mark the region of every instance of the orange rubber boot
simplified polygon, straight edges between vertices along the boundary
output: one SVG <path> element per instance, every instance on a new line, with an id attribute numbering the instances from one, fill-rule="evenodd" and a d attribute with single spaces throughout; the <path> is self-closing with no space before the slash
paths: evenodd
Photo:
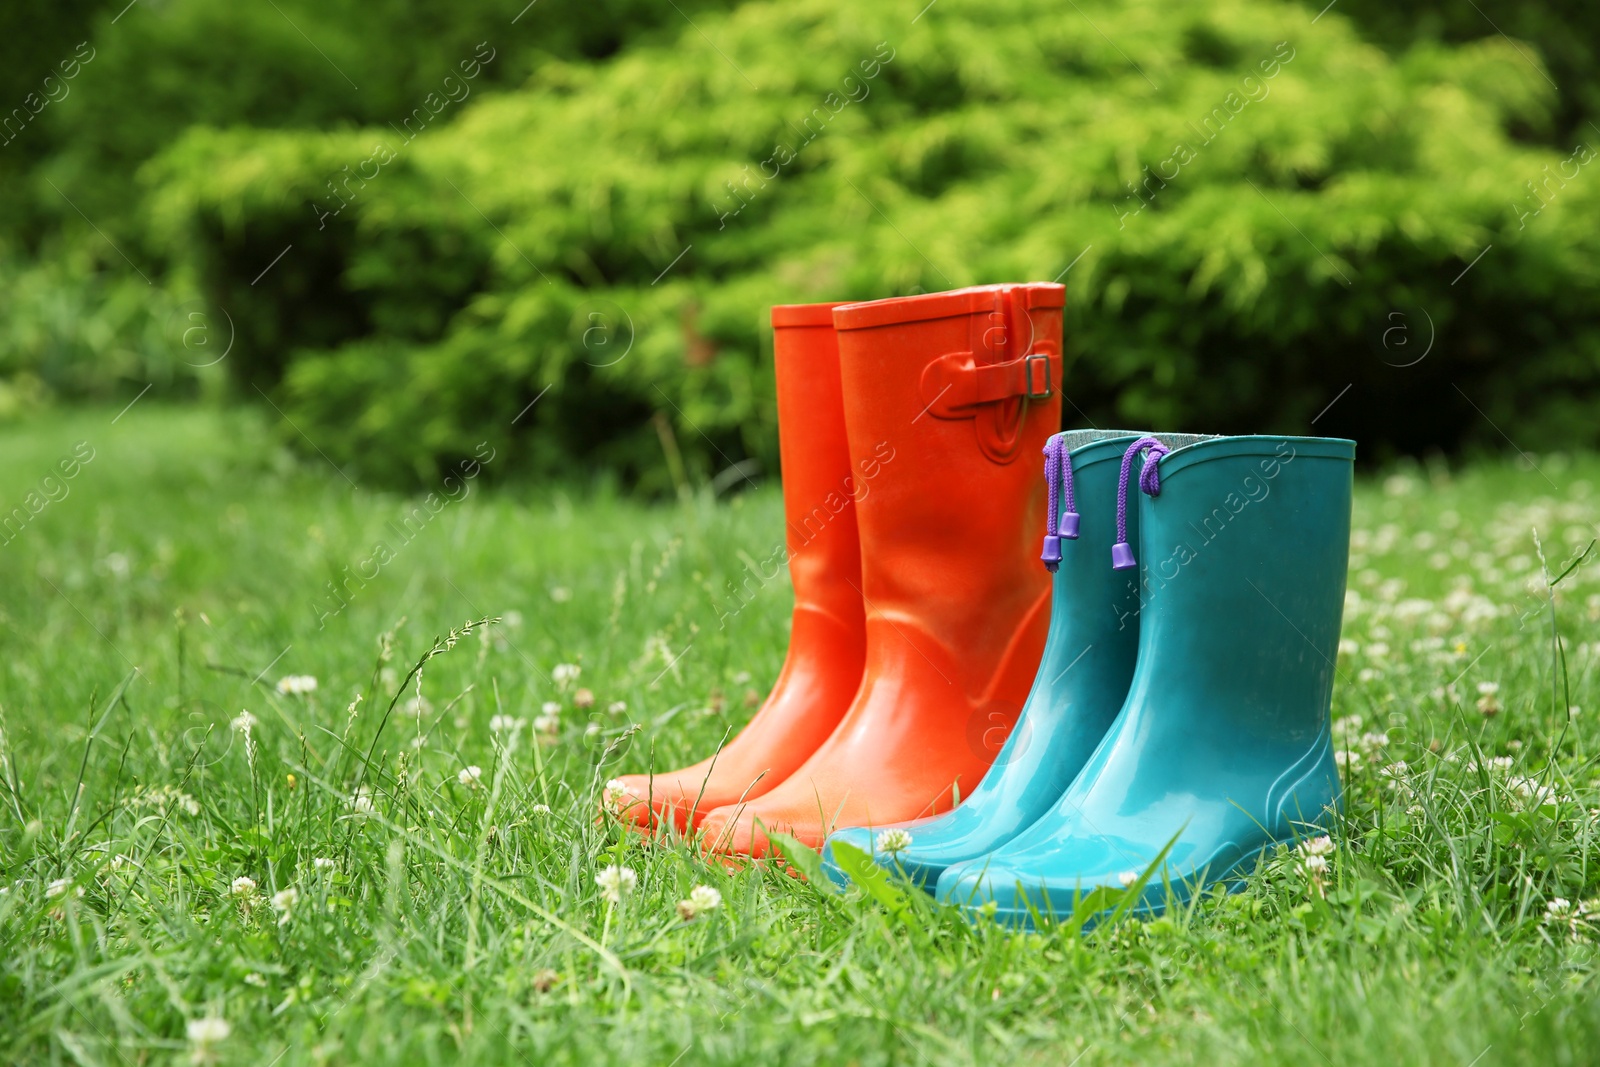
<path id="1" fill-rule="evenodd" d="M 842 306 L 836 310 L 850 454 L 859 466 L 876 460 L 878 476 L 858 503 L 867 640 L 865 677 L 844 719 L 830 738 L 786 781 L 759 797 L 709 813 L 702 825 L 708 850 L 760 856 L 769 851 L 765 830 L 785 831 L 816 847 L 835 826 L 891 824 L 948 810 L 975 787 L 1003 744 L 1029 692 L 1042 654 L 1049 622 L 1050 575 L 1038 562 L 1039 531 L 1045 526 L 1045 484 L 1039 473 L 1042 446 L 1059 427 L 1063 286 L 1034 284 L 984 287 Z"/>
<path id="2" fill-rule="evenodd" d="M 774 306 L 772 316 L 788 564 L 794 595 L 790 645 L 785 664 L 767 700 L 743 731 L 713 756 L 686 769 L 623 778 L 622 811 L 640 825 L 673 825 L 685 832 L 696 827 L 701 816 L 715 808 L 765 794 L 794 772 L 832 733 L 849 707 L 862 679 L 866 642 L 856 501 L 874 490 L 870 463 L 855 473 L 846 439 L 838 347 L 831 314 L 834 304 Z"/>

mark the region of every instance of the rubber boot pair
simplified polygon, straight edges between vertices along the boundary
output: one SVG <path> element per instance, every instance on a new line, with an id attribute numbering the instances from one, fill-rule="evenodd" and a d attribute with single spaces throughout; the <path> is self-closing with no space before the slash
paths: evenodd
<path id="1" fill-rule="evenodd" d="M 1050 584 L 1036 562 L 1036 530 L 1044 519 L 1044 493 L 1030 462 L 1060 422 L 1062 286 L 1037 284 L 982 287 L 853 305 L 817 305 L 774 309 L 785 504 L 797 608 L 789 659 L 773 693 L 746 731 L 720 753 L 684 771 L 625 779 L 624 811 L 642 824 L 669 819 L 684 830 L 700 829 L 712 850 L 757 856 L 768 852 L 767 830 L 780 830 L 816 848 L 834 826 L 903 820 L 948 810 L 977 786 L 1011 730 L 1036 672 L 1049 623 Z M 834 614 L 860 624 L 834 627 L 841 640 L 829 648 L 807 637 L 799 618 L 815 587 L 837 591 Z M 838 402 L 821 416 L 814 413 L 829 368 L 822 314 L 830 314 L 837 345 Z M 808 522 L 823 523 L 837 535 L 808 572 Z M 816 324 L 805 360 L 799 357 L 798 321 Z M 841 415 L 846 462 L 838 462 L 835 410 Z M 848 553 L 848 527 L 859 545 L 854 558 Z M 817 397 L 796 401 L 809 388 Z"/>
<path id="2" fill-rule="evenodd" d="M 1093 734 L 1121 677 L 1127 696 L 1085 763 L 1082 742 L 1051 745 L 1055 760 L 1009 762 L 972 802 L 987 801 L 960 829 L 952 816 L 909 827 L 910 845 L 877 861 L 901 867 L 943 899 L 1025 926 L 1042 916 L 1069 914 L 1082 896 L 1102 887 L 1118 891 L 1145 878 L 1137 907 L 1152 910 L 1235 874 L 1265 848 L 1302 836 L 1338 806 L 1341 789 L 1331 747 L 1329 709 L 1346 572 L 1353 442 L 1327 439 L 1248 437 L 1196 439 L 1167 436 L 1133 441 L 1115 464 L 1104 453 L 1127 442 L 1109 441 L 1072 449 L 1068 468 L 1076 477 L 1082 536 L 1062 542 L 1051 647 L 1014 746 L 1032 733 L 1051 738 Z M 1131 678 L 1117 673 L 1129 660 L 1106 654 L 1106 644 L 1125 655 L 1131 635 L 1099 629 L 1093 642 L 1065 617 L 1127 611 L 1105 584 L 1107 573 L 1123 577 L 1140 600 Z M 1079 641 L 1088 649 L 1057 682 L 1046 678 Z M 1021 812 L 1052 791 L 1058 796 L 1020 832 Z M 870 832 L 846 831 L 837 838 L 869 848 Z M 1145 454 L 1132 504 L 1127 500 L 1135 465 Z M 965 854 L 997 837 L 1005 839 L 978 856 Z M 1012 772 L 1038 762 L 1032 779 Z M 1085 665 L 1092 668 L 1072 685 L 1066 681 Z"/>

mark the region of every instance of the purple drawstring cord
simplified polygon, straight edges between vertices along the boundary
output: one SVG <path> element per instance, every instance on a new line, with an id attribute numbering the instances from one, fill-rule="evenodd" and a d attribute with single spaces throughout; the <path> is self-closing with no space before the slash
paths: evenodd
<path id="1" fill-rule="evenodd" d="M 1112 546 L 1113 569 L 1127 569 L 1136 566 L 1136 559 L 1127 540 L 1127 495 L 1132 461 L 1136 455 L 1148 449 L 1149 455 L 1140 473 L 1139 488 L 1148 495 L 1154 497 L 1160 495 L 1159 459 L 1172 450 L 1155 437 L 1146 436 L 1138 439 L 1126 450 L 1122 462 L 1119 481 L 1116 520 L 1117 542 Z"/>
<path id="2" fill-rule="evenodd" d="M 1076 509 L 1070 457 L 1063 435 L 1057 434 L 1048 439 L 1043 451 L 1045 456 L 1044 472 L 1047 488 L 1047 528 L 1041 558 L 1049 572 L 1056 572 L 1062 558 L 1060 544 L 1062 538 L 1077 539 L 1079 531 L 1079 516 Z M 1058 511 L 1058 480 L 1059 473 L 1059 492 L 1065 507 L 1058 524 L 1056 518 Z"/>

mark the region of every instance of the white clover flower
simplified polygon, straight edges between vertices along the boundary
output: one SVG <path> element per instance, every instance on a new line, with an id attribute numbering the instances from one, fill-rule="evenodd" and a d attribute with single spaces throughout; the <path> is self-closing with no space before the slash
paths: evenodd
<path id="1" fill-rule="evenodd" d="M 536 732 L 547 736 L 551 736 L 559 733 L 561 723 L 558 715 L 538 715 L 533 721 L 533 727 Z"/>
<path id="2" fill-rule="evenodd" d="M 1330 854 L 1335 850 L 1335 846 L 1330 837 L 1325 834 L 1302 841 L 1296 848 L 1305 856 L 1325 856 Z"/>
<path id="3" fill-rule="evenodd" d="M 571 589 L 557 585 L 549 590 L 549 596 L 552 601 L 558 603 L 564 603 L 570 601 L 572 597 Z"/>
<path id="4" fill-rule="evenodd" d="M 1329 864 L 1326 856 L 1319 854 L 1313 854 L 1304 857 L 1300 862 L 1303 870 L 1314 877 L 1320 877 L 1328 871 Z"/>
<path id="5" fill-rule="evenodd" d="M 299 893 L 296 887 L 290 886 L 274 894 L 272 898 L 272 905 L 279 913 L 278 925 L 282 926 L 288 923 L 292 916 L 292 910 L 299 902 Z"/>
<path id="6" fill-rule="evenodd" d="M 1565 802 L 1569 799 L 1556 791 L 1553 786 L 1543 785 L 1533 778 L 1529 777 L 1514 776 L 1507 779 L 1507 787 L 1529 802 L 1529 807 L 1539 807 L 1545 805 Z"/>
<path id="7" fill-rule="evenodd" d="M 1342 769 L 1348 769 L 1351 765 L 1360 763 L 1360 754 L 1354 751 L 1346 749 L 1334 751 L 1333 755 L 1337 766 Z"/>
<path id="8" fill-rule="evenodd" d="M 521 721 L 512 715 L 497 714 L 491 718 L 489 726 L 492 733 L 503 733 L 513 731 Z"/>
<path id="9" fill-rule="evenodd" d="M 720 892 L 713 887 L 705 885 L 699 885 L 692 890 L 688 898 L 678 902 L 677 915 L 685 922 L 692 921 L 701 914 L 720 907 L 722 900 Z"/>
<path id="10" fill-rule="evenodd" d="M 216 1058 L 214 1047 L 227 1039 L 231 1033 L 231 1027 L 225 1018 L 214 1016 L 190 1020 L 186 1024 L 186 1034 L 192 1046 L 192 1059 L 194 1063 L 199 1064 L 214 1062 Z"/>
<path id="11" fill-rule="evenodd" d="M 240 714 L 231 719 L 230 727 L 237 732 L 242 732 L 248 735 L 258 723 L 257 717 L 248 710 L 241 710 Z"/>
<path id="12" fill-rule="evenodd" d="M 317 857 L 312 860 L 313 869 L 321 871 L 335 869 L 337 865 L 333 859 L 324 857 Z"/>
<path id="13" fill-rule="evenodd" d="M 458 772 L 457 779 L 460 784 L 469 788 L 475 789 L 479 786 L 482 774 L 482 768 L 476 765 L 469 765 Z"/>
<path id="14" fill-rule="evenodd" d="M 351 797 L 350 804 L 355 813 L 362 816 L 373 814 L 375 810 L 375 806 L 371 792 L 367 787 L 363 786 Z"/>
<path id="15" fill-rule="evenodd" d="M 587 740 L 595 738 L 601 733 L 602 729 L 598 722 L 590 722 L 585 728 L 583 737 Z"/>
<path id="16" fill-rule="evenodd" d="M 908 831 L 898 828 L 892 828 L 879 833 L 875 842 L 875 851 L 894 856 L 910 847 L 912 843 L 912 836 Z"/>
<path id="17" fill-rule="evenodd" d="M 171 785 L 164 785 L 157 788 L 144 788 L 132 797 L 132 804 L 143 807 L 152 807 L 165 812 L 169 806 L 176 806 L 191 815 L 198 815 L 200 811 L 199 803 L 190 795 L 179 791 Z"/>
<path id="18" fill-rule="evenodd" d="M 1126 888 L 1132 886 L 1139 878 L 1140 872 L 1133 870 L 1129 870 L 1118 873 L 1117 877 L 1118 881 L 1122 887 Z"/>
<path id="19" fill-rule="evenodd" d="M 541 711 L 544 716 L 559 716 L 562 710 L 562 705 L 556 701 L 546 701 L 541 706 Z"/>
<path id="20" fill-rule="evenodd" d="M 1549 900 L 1546 905 L 1547 919 L 1564 919 L 1572 910 L 1572 904 L 1567 898 L 1556 897 Z"/>
<path id="21" fill-rule="evenodd" d="M 230 887 L 231 894 L 237 896 L 248 896 L 254 894 L 258 884 L 251 878 L 247 876 L 239 876 L 232 880 Z"/>
<path id="22" fill-rule="evenodd" d="M 595 704 L 596 700 L 594 693 L 589 688 L 580 688 L 573 694 L 573 703 L 575 707 L 581 710 L 585 710 L 591 707 Z"/>
<path id="23" fill-rule="evenodd" d="M 555 666 L 552 670 L 552 679 L 558 687 L 564 689 L 577 680 L 581 673 L 581 667 L 575 664 L 563 663 Z"/>
<path id="24" fill-rule="evenodd" d="M 605 900 L 613 904 L 619 903 L 637 887 L 637 873 L 630 867 L 611 864 L 596 874 L 596 884 Z"/>
<path id="25" fill-rule="evenodd" d="M 537 815 L 547 815 L 551 813 L 551 809 L 548 804 L 540 803 L 536 803 L 529 808 L 530 814 Z"/>
<path id="26" fill-rule="evenodd" d="M 318 689 L 318 681 L 314 676 L 306 675 L 288 675 L 279 679 L 276 685 L 276 689 L 280 694 L 293 695 L 304 695 L 314 692 Z"/>
<path id="27" fill-rule="evenodd" d="M 626 712 L 627 708 L 627 702 L 620 700 L 610 702 L 607 707 L 608 714 L 618 715 Z"/>
<path id="28" fill-rule="evenodd" d="M 1500 687 L 1499 683 L 1492 681 L 1485 681 L 1477 684 L 1477 692 L 1483 696 L 1490 696 L 1498 693 Z"/>
<path id="29" fill-rule="evenodd" d="M 73 889 L 73 896 L 81 898 L 84 894 L 84 890 L 81 886 L 73 888 L 70 878 L 60 878 L 50 882 L 46 888 L 46 896 L 51 899 L 60 897 L 66 893 L 69 888 Z"/>
<path id="30" fill-rule="evenodd" d="M 620 779 L 611 779 L 606 782 L 603 788 L 603 800 L 609 806 L 623 806 L 639 797 L 638 791 Z"/>
<path id="31" fill-rule="evenodd" d="M 431 714 L 433 707 L 430 701 L 421 695 L 410 698 L 399 706 L 402 714 L 414 718 L 421 718 Z"/>

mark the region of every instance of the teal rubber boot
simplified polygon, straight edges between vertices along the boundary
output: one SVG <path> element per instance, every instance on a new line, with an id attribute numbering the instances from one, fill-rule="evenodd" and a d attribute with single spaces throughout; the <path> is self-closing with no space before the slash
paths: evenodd
<path id="1" fill-rule="evenodd" d="M 1114 497 L 1122 454 L 1139 435 L 1116 431 L 1072 431 L 1053 436 L 1045 449 L 1050 528 L 1045 537 L 1044 565 L 1055 570 L 1049 631 L 1037 676 L 1014 728 L 1005 737 L 1003 724 L 978 723 L 969 734 L 973 743 L 997 752 L 987 773 L 960 806 L 936 817 L 891 825 L 844 829 L 830 836 L 823 849 L 823 865 L 833 880 L 843 885 L 847 878 L 834 862 L 832 843 L 843 840 L 870 854 L 886 869 L 898 867 L 930 893 L 947 866 L 986 854 L 1016 836 L 1045 813 L 1077 776 L 1119 711 L 1128 691 L 1136 663 L 1139 601 L 1135 584 L 1107 565 L 1107 555 L 1115 538 Z M 892 856 L 874 850 L 876 836 L 889 828 L 908 831 L 912 843 Z"/>
<path id="2" fill-rule="evenodd" d="M 948 867 L 938 882 L 936 897 L 1017 925 L 1032 925 L 1035 916 L 1071 915 L 1080 895 L 1104 887 L 1120 892 L 1150 872 L 1134 910 L 1149 913 L 1239 873 L 1265 849 L 1318 832 L 1341 802 L 1341 787 L 1331 745 L 1330 707 L 1347 569 L 1354 441 L 1254 436 L 1209 439 L 1172 450 L 1154 438 L 1140 439 L 1124 459 L 1119 511 L 1125 510 L 1130 466 L 1138 451 L 1150 450 L 1138 481 L 1138 572 L 1127 536 L 1121 537 L 1106 565 L 1139 577 L 1142 596 L 1137 666 L 1125 706 L 1078 778 L 1049 813 L 989 856 Z"/>

